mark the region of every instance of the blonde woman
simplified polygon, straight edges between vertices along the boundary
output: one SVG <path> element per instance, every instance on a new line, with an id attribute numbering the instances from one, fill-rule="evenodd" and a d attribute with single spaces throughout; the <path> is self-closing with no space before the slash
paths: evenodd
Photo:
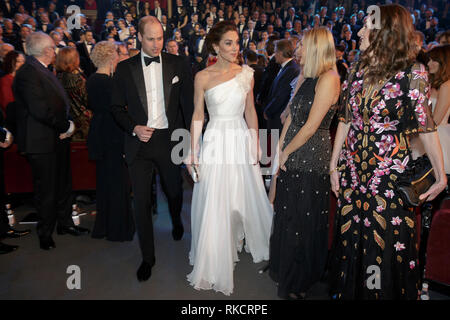
<path id="1" fill-rule="evenodd" d="M 279 168 L 274 205 L 275 214 L 270 244 L 270 261 L 269 270 L 271 278 L 278 283 L 278 296 L 284 299 L 304 299 L 309 288 L 320 279 L 325 269 L 327 256 L 329 187 L 329 166 L 331 147 L 329 129 L 335 110 L 334 106 L 338 100 L 340 88 L 339 76 L 336 70 L 334 44 L 332 35 L 328 29 L 321 27 L 306 31 L 300 45 L 302 71 L 289 104 L 288 116 L 284 124 L 280 140 L 279 159 Z"/>
<path id="2" fill-rule="evenodd" d="M 112 76 L 119 60 L 119 56 L 117 52 L 117 46 L 113 43 L 106 41 L 101 41 L 94 48 L 91 54 L 91 58 L 98 70 L 90 76 L 87 82 L 88 106 L 94 115 L 91 124 L 87 143 L 90 159 L 96 161 L 97 202 L 97 214 L 92 236 L 94 238 L 112 241 L 132 241 L 135 229 L 131 209 L 130 191 L 127 170 L 123 156 L 124 140 L 124 133 L 114 120 L 110 109 L 113 86 L 113 80 Z"/>

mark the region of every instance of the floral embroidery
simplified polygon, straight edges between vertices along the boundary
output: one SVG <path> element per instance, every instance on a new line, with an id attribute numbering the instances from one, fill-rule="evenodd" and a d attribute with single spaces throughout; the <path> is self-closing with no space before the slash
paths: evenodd
<path id="1" fill-rule="evenodd" d="M 361 222 L 360 221 L 360 219 L 358 215 L 354 215 L 356 216 L 353 216 L 354 221 L 357 223 Z"/>
<path id="2" fill-rule="evenodd" d="M 384 210 L 383 206 L 379 205 L 378 207 L 377 205 L 376 211 L 379 213 L 383 212 Z"/>
<path id="3" fill-rule="evenodd" d="M 392 199 L 394 196 L 395 195 L 393 190 L 387 190 L 384 194 L 386 197 Z"/>
<path id="4" fill-rule="evenodd" d="M 428 81 L 428 73 L 425 68 L 423 64 L 420 64 L 420 69 L 418 70 L 413 70 L 412 73 L 414 77 L 413 76 L 413 80 L 422 79 L 426 81 Z"/>
<path id="5" fill-rule="evenodd" d="M 407 164 L 409 160 L 409 156 L 406 156 L 402 163 L 402 160 L 396 159 L 393 160 L 394 164 L 391 168 L 391 169 L 395 170 L 399 173 L 403 173 L 405 171 Z"/>
<path id="6" fill-rule="evenodd" d="M 378 129 L 375 134 L 379 134 L 385 131 L 395 131 L 397 130 L 396 125 L 400 124 L 399 123 L 399 121 L 397 120 L 390 121 L 390 117 L 386 116 L 383 123 L 375 123 L 373 128 Z"/>
<path id="7" fill-rule="evenodd" d="M 404 244 L 397 241 L 396 245 L 395 243 L 394 245 L 394 249 L 395 247 L 396 251 L 401 251 L 407 248 L 405 246 Z"/>
<path id="8" fill-rule="evenodd" d="M 398 217 L 393 217 L 391 222 L 393 226 L 394 225 L 400 225 L 402 221 L 402 219 L 401 218 L 397 216 Z"/>
<path id="9" fill-rule="evenodd" d="M 416 265 L 415 262 L 416 261 L 410 261 L 409 266 L 410 264 L 410 269 L 414 269 Z"/>
<path id="10" fill-rule="evenodd" d="M 354 81 L 352 84 L 352 88 L 351 86 L 350 93 L 352 95 L 356 95 L 354 94 L 362 89 L 363 80 L 358 80 L 360 81 Z"/>
<path id="11" fill-rule="evenodd" d="M 390 82 L 388 82 L 385 86 L 385 88 L 383 88 L 382 93 L 384 95 L 384 99 L 387 100 L 399 97 L 403 95 L 403 93 L 400 87 L 400 84 L 398 83 L 393 84 Z"/>
<path id="12" fill-rule="evenodd" d="M 344 91 L 347 89 L 348 85 L 348 81 L 346 80 L 345 80 L 342 85 L 342 86 L 341 90 Z"/>
<path id="13" fill-rule="evenodd" d="M 404 78 L 405 72 L 401 71 L 402 72 L 398 72 L 395 76 L 395 79 L 398 80 L 400 80 Z"/>
<path id="14" fill-rule="evenodd" d="M 378 154 L 381 155 L 388 152 L 394 147 L 395 147 L 394 139 L 392 135 L 382 135 L 381 141 L 375 143 L 379 150 Z"/>
<path id="15" fill-rule="evenodd" d="M 368 219 L 369 218 L 365 218 L 364 221 L 364 225 L 367 227 L 369 227 L 371 224 Z"/>
<path id="16" fill-rule="evenodd" d="M 360 191 L 364 194 L 367 192 L 367 188 L 362 185 L 360 187 Z"/>
<path id="17" fill-rule="evenodd" d="M 414 101 L 418 99 L 419 97 L 419 90 L 417 89 L 411 89 L 410 91 L 409 89 L 408 97 L 409 97 Z"/>

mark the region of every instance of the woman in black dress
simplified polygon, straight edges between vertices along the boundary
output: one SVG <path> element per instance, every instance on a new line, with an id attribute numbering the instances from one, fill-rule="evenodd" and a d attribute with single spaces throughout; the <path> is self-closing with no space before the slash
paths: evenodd
<path id="1" fill-rule="evenodd" d="M 418 132 L 433 166 L 436 181 L 420 199 L 432 200 L 445 188 L 447 180 L 444 170 L 442 153 L 434 123 L 428 108 L 429 87 L 428 76 L 424 66 L 415 61 L 416 54 L 411 15 L 406 9 L 398 5 L 380 6 L 380 28 L 374 28 L 369 18 L 358 34 L 361 38 L 361 58 L 351 71 L 347 81 L 342 85 L 344 101 L 336 136 L 330 166 L 331 188 L 338 198 L 334 245 L 332 252 L 330 277 L 332 297 L 336 299 L 407 299 L 414 300 L 418 299 L 419 279 L 415 215 L 414 208 L 406 206 L 395 189 L 395 182 L 411 164 L 411 153 L 407 135 Z"/>
<path id="2" fill-rule="evenodd" d="M 269 272 L 272 279 L 278 283 L 278 296 L 284 299 L 304 299 L 308 290 L 315 282 L 319 281 L 325 270 L 327 258 L 329 195 L 329 160 L 331 149 L 329 129 L 335 110 L 334 105 L 338 100 L 340 88 L 339 77 L 336 69 L 334 43 L 331 32 L 322 26 L 305 32 L 300 49 L 302 72 L 296 85 L 293 97 L 288 105 L 289 112 L 281 134 L 279 155 L 279 175 L 276 181 L 276 195 L 274 205 L 275 214 L 273 224 L 273 230 L 270 241 L 270 257 Z"/>
<path id="3" fill-rule="evenodd" d="M 123 156 L 124 134 L 115 122 L 110 111 L 112 91 L 112 75 L 118 62 L 118 57 L 116 45 L 107 41 L 102 41 L 96 45 L 91 54 L 91 59 L 98 69 L 96 73 L 90 76 L 87 82 L 88 106 L 94 113 L 88 136 L 88 148 L 90 158 L 96 161 L 97 187 L 97 213 L 92 238 L 105 238 L 111 241 L 132 241 L 135 229 L 131 211 L 130 188 L 126 166 Z"/>

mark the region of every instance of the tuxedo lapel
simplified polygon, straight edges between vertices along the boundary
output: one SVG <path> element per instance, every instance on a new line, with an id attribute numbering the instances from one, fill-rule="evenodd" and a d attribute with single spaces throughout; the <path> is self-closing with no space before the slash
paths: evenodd
<path id="1" fill-rule="evenodd" d="M 146 94 L 145 81 L 143 71 L 141 59 L 141 54 L 139 54 L 134 57 L 129 59 L 134 59 L 130 67 L 131 67 L 131 73 L 136 86 L 141 103 L 141 104 L 148 118 L 148 114 L 147 98 Z"/>
<path id="2" fill-rule="evenodd" d="M 169 116 L 168 112 L 169 108 L 170 97 L 172 85 L 171 81 L 172 81 L 173 70 L 173 66 L 170 62 L 170 57 L 166 54 L 161 52 L 162 66 L 163 81 L 164 97 L 166 114 L 167 118 Z"/>

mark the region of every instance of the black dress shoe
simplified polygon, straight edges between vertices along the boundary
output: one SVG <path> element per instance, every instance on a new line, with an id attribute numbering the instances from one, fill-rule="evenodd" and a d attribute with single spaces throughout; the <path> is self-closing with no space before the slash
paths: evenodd
<path id="1" fill-rule="evenodd" d="M 0 242 L 0 254 L 5 254 L 9 253 L 18 249 L 18 246 L 5 244 Z"/>
<path id="2" fill-rule="evenodd" d="M 182 224 L 178 224 L 180 225 L 175 226 L 172 231 L 172 235 L 174 240 L 177 241 L 181 240 L 183 236 L 184 232 L 184 228 Z"/>
<path id="3" fill-rule="evenodd" d="M 138 281 L 143 282 L 141 281 L 146 281 L 151 277 L 151 273 L 152 265 L 145 261 L 143 261 L 137 271 L 137 277 Z"/>
<path id="4" fill-rule="evenodd" d="M 55 243 L 51 237 L 47 238 L 40 238 L 40 248 L 44 250 L 49 250 L 56 247 Z"/>
<path id="5" fill-rule="evenodd" d="M 31 231 L 30 229 L 22 230 L 16 230 L 12 228 L 11 228 L 6 232 L 5 236 L 8 238 L 18 238 L 27 235 L 31 233 Z"/>
<path id="6" fill-rule="evenodd" d="M 86 228 L 75 226 L 68 226 L 64 227 L 58 227 L 57 230 L 57 234 L 60 235 L 69 234 L 75 236 L 85 235 L 90 233 L 90 230 Z"/>

